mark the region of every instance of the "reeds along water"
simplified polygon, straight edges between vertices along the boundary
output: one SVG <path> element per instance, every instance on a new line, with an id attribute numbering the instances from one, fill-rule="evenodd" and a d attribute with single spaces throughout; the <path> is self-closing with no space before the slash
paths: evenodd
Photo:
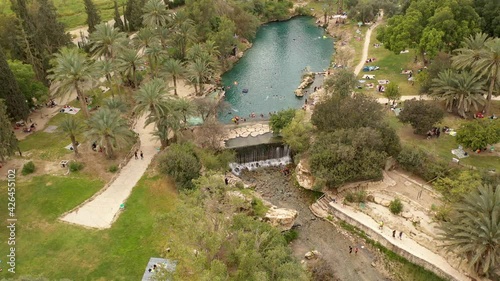
<path id="1" fill-rule="evenodd" d="M 290 150 L 288 146 L 280 143 L 272 143 L 270 144 L 263 144 L 238 148 L 236 148 L 236 158 L 237 162 L 230 163 L 231 170 L 235 175 L 239 176 L 243 170 L 247 170 L 252 171 L 256 169 L 275 166 L 284 166 L 292 162 Z"/>

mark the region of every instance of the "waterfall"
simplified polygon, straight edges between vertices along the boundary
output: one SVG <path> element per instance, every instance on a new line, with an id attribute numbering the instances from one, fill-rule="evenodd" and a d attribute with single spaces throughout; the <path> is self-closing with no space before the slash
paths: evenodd
<path id="1" fill-rule="evenodd" d="M 261 168 L 275 166 L 283 166 L 288 164 L 292 161 L 289 147 L 280 143 L 272 143 L 268 144 L 263 144 L 251 146 L 236 148 L 236 158 L 237 162 L 230 163 L 229 165 L 233 174 L 239 176 L 243 170 L 247 170 L 252 171 Z"/>

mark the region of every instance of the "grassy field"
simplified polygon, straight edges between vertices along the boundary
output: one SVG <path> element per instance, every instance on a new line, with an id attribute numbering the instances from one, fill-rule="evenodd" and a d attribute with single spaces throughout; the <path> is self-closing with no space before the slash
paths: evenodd
<path id="1" fill-rule="evenodd" d="M 447 161 L 451 161 L 454 156 L 451 152 L 452 149 L 458 148 L 458 144 L 456 141 L 455 137 L 445 134 L 441 134 L 440 138 L 426 139 L 426 136 L 417 135 L 413 134 L 413 130 L 409 124 L 406 125 L 401 123 L 393 113 L 392 111 L 388 111 L 386 118 L 393 128 L 397 130 L 403 144 L 415 146 L 420 148 Z M 493 170 L 500 171 L 500 158 L 495 154 L 487 152 L 478 154 L 466 149 L 469 153 L 469 157 L 461 159 L 460 163 L 469 166 L 473 166 L 482 170 Z M 446 116 L 442 122 L 437 125 L 441 127 L 446 126 L 456 129 L 460 129 L 461 124 L 471 121 L 463 119 L 451 114 L 446 114 Z M 496 101 L 492 105 L 492 112 L 496 113 L 500 113 L 500 102 Z"/>
<path id="2" fill-rule="evenodd" d="M 61 214 L 70 210 L 88 198 L 103 186 L 102 182 L 83 177 L 70 178 L 47 176 L 35 177 L 31 182 L 18 182 L 16 196 L 16 201 L 18 224 L 16 239 L 17 243 L 16 250 L 17 259 L 16 270 L 16 277 L 25 275 L 50 277 L 51 280 L 66 278 L 73 280 L 139 280 L 150 257 L 158 255 L 164 239 L 157 234 L 167 232 L 167 226 L 155 223 L 157 216 L 168 211 L 174 206 L 176 199 L 176 192 L 168 180 L 159 177 L 142 179 L 134 189 L 127 201 L 126 209 L 110 230 L 93 230 L 67 224 L 58 220 Z M 7 206 L 6 188 L 1 188 L 0 195 L 2 206 Z M 0 250 L 1 255 L 8 254 L 6 243 L 1 243 Z M 6 227 L 1 227 L 1 237 L 7 237 Z M 1 212 L 0 219 L 6 222 L 6 212 Z M 7 186 L 4 181 L 1 186 Z"/>
<path id="3" fill-rule="evenodd" d="M 421 67 L 416 64 L 412 63 L 415 56 L 415 50 L 409 50 L 409 53 L 401 54 L 396 54 L 386 49 L 381 45 L 376 49 L 373 44 L 380 43 L 376 38 L 377 34 L 377 28 L 372 33 L 368 54 L 368 58 L 376 58 L 375 62 L 365 64 L 371 66 L 377 66 L 381 68 L 375 71 L 367 72 L 361 71 L 358 76 L 358 79 L 362 79 L 363 75 L 367 74 L 371 75 L 375 75 L 375 80 L 367 80 L 367 83 L 374 83 L 375 85 L 373 89 L 365 89 L 357 90 L 369 94 L 375 97 L 382 97 L 382 94 L 377 92 L 375 86 L 377 85 L 376 80 L 388 80 L 393 83 L 397 83 L 400 89 L 402 95 L 419 95 L 418 91 L 419 87 L 417 82 L 413 85 L 409 84 L 407 75 L 401 74 L 402 70 L 413 70 L 414 75 L 417 75 L 417 70 Z"/>
<path id="4" fill-rule="evenodd" d="M 84 7 L 83 0 L 52 0 L 53 3 L 57 10 L 59 21 L 63 23 L 67 29 L 71 29 L 80 26 L 86 25 L 85 21 L 87 16 Z M 112 0 L 93 0 L 93 2 L 96 6 L 100 12 L 101 18 L 104 21 L 111 20 L 114 16 L 114 8 Z M 10 2 L 7 0 L 0 0 L 0 10 L 7 14 L 12 13 L 10 9 Z M 120 14 L 123 15 L 123 6 L 126 1 L 124 0 L 117 0 L 119 6 Z"/>

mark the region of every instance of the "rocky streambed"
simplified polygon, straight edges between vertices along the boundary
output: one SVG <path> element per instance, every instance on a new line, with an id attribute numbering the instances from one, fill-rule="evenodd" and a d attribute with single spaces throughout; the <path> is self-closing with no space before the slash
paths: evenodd
<path id="1" fill-rule="evenodd" d="M 267 168 L 251 172 L 246 172 L 241 175 L 242 180 L 247 184 L 254 186 L 256 191 L 266 200 L 280 208 L 288 208 L 298 211 L 298 216 L 295 222 L 295 229 L 299 235 L 290 245 L 294 254 L 299 260 L 303 260 L 306 253 L 315 250 L 319 251 L 322 257 L 333 273 L 334 277 L 327 280 L 357 281 L 364 280 L 391 280 L 385 271 L 379 254 L 365 247 L 364 241 L 337 227 L 328 222 L 315 217 L 308 208 L 315 200 L 313 192 L 294 185 L 290 175 L 284 176 L 278 168 Z M 349 246 L 359 249 L 358 253 L 349 253 Z"/>

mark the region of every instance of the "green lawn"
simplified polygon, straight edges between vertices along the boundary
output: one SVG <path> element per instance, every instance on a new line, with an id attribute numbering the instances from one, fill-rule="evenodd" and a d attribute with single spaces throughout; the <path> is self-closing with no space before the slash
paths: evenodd
<path id="1" fill-rule="evenodd" d="M 437 156 L 447 161 L 451 161 L 454 156 L 451 152 L 451 150 L 457 148 L 459 144 L 456 142 L 455 137 L 445 134 L 441 134 L 440 138 L 426 139 L 426 136 L 417 135 L 413 134 L 413 130 L 410 125 L 402 124 L 394 115 L 391 110 L 387 115 L 387 119 L 390 125 L 397 130 L 403 144 L 412 145 L 421 148 L 429 153 Z M 466 149 L 470 153 L 469 157 L 461 159 L 459 163 L 485 170 L 495 169 L 496 171 L 500 171 L 500 157 L 494 155 L 490 153 L 482 153 L 478 154 Z M 471 120 L 465 120 L 449 114 L 439 125 L 440 127 L 447 126 L 451 128 L 458 129 L 463 122 L 468 122 Z"/>
<path id="2" fill-rule="evenodd" d="M 52 280 L 67 278 L 74 280 L 139 280 L 150 257 L 158 255 L 164 241 L 163 235 L 158 235 L 167 232 L 167 226 L 155 223 L 157 216 L 170 210 L 176 201 L 176 194 L 166 180 L 161 178 L 143 178 L 134 189 L 127 201 L 126 209 L 110 230 L 95 230 L 67 224 L 58 220 L 61 214 L 70 210 L 88 198 L 103 186 L 102 182 L 82 177 L 72 178 L 48 176 L 34 177 L 31 182 L 18 182 L 16 197 L 16 204 L 18 217 L 16 239 L 17 243 L 16 250 L 17 255 L 16 276 L 28 275 L 48 277 Z M 6 188 L 2 188 L 0 192 L 2 206 L 7 206 Z M 1 243 L 0 250 L 2 254 L 7 253 L 7 243 Z M 2 237 L 7 237 L 7 230 L 4 226 L 1 230 Z M 0 219 L 6 222 L 6 212 L 1 212 Z M 1 186 L 7 186 L 4 181 Z"/>
<path id="3" fill-rule="evenodd" d="M 59 17 L 59 21 L 63 23 L 67 29 L 71 29 L 80 26 L 86 25 L 86 15 L 84 7 L 83 0 L 51 0 L 56 8 Z M 93 1 L 100 13 L 102 21 L 112 19 L 114 16 L 114 6 L 112 0 L 93 0 Z M 0 10 L 6 13 L 11 13 L 9 0 L 0 0 Z M 122 5 L 127 2 L 124 0 L 117 0 L 119 7 L 120 14 L 123 15 L 123 10 Z"/>
<path id="4" fill-rule="evenodd" d="M 367 83 L 374 83 L 375 87 L 372 89 L 364 89 L 359 91 L 378 97 L 382 97 L 382 94 L 376 91 L 377 80 L 388 80 L 393 83 L 397 83 L 400 88 L 402 95 L 418 95 L 419 86 L 416 82 L 413 86 L 409 83 L 407 75 L 401 74 L 401 70 L 413 70 L 415 76 L 419 67 L 412 62 L 415 56 L 415 51 L 411 49 L 409 53 L 401 54 L 396 54 L 386 49 L 381 45 L 377 48 L 373 47 L 375 43 L 381 43 L 376 39 L 377 33 L 377 28 L 372 33 L 368 54 L 368 58 L 375 58 L 376 61 L 365 65 L 374 66 L 379 66 L 381 69 L 370 72 L 365 72 L 361 71 L 358 76 L 358 79 L 361 79 L 363 75 L 367 74 L 371 75 L 375 75 L 375 80 L 367 80 Z"/>

